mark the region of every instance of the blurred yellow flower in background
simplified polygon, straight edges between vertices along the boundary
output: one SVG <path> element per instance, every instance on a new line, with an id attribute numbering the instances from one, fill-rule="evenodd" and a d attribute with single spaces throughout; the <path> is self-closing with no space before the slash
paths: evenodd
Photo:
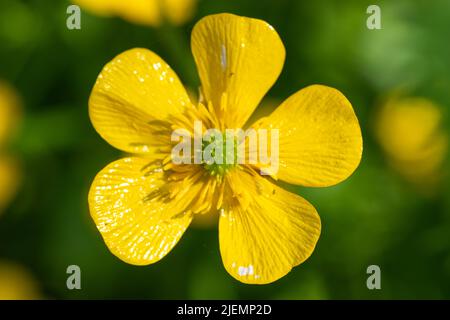
<path id="1" fill-rule="evenodd" d="M 447 154 L 448 142 L 448 136 L 441 126 L 442 115 L 440 108 L 428 99 L 417 97 L 400 98 L 396 97 L 388 100 L 381 108 L 376 118 L 375 131 L 377 140 L 387 156 L 390 165 L 409 182 L 426 194 L 432 194 L 443 175 L 443 163 Z"/>
<path id="2" fill-rule="evenodd" d="M 0 81 L 0 215 L 16 193 L 20 183 L 21 177 L 21 173 L 20 166 L 16 158 L 10 155 L 7 150 L 8 144 L 18 126 L 22 116 L 22 109 L 20 99 L 16 91 L 10 85 L 3 81 Z M 0 260 L 0 300 L 19 300 L 40 299 L 36 282 L 25 268 L 20 265 L 10 261 Z"/>
<path id="3" fill-rule="evenodd" d="M 166 20 L 173 24 L 177 25 L 185 23 L 193 16 L 196 6 L 197 0 L 73 0 L 73 2 L 81 7 L 95 14 L 103 16 L 116 16 L 133 23 L 151 26 L 159 26 Z"/>
<path id="4" fill-rule="evenodd" d="M 0 215 L 10 202 L 15 195 L 19 186 L 20 181 L 21 171 L 16 159 L 9 156 L 4 155 L 0 154 Z"/>
<path id="5" fill-rule="evenodd" d="M 17 127 L 22 115 L 21 112 L 21 104 L 18 95 L 14 89 L 8 84 L 0 79 L 0 151 L 4 147 L 7 142 L 11 137 Z"/>
<path id="6" fill-rule="evenodd" d="M 0 80 L 0 215 L 17 191 L 19 185 L 21 172 L 17 160 L 8 154 L 7 150 L 7 144 L 17 127 L 21 117 L 21 109 L 20 100 L 14 89 L 6 83 Z"/>
<path id="7" fill-rule="evenodd" d="M 42 298 L 39 292 L 38 286 L 31 274 L 21 265 L 8 261 L 0 260 L 0 300 L 33 300 Z"/>
<path id="8" fill-rule="evenodd" d="M 321 222 L 315 208 L 303 198 L 276 185 L 274 179 L 302 186 L 319 187 L 331 186 L 348 178 L 358 166 L 362 155 L 362 138 L 358 120 L 350 103 L 338 90 L 320 85 L 309 86 L 292 95 L 268 116 L 260 119 L 251 128 L 279 128 L 279 171 L 272 177 L 259 175 L 259 165 L 238 164 L 216 171 L 204 163 L 175 165 L 171 160 L 172 143 L 171 136 L 174 129 L 183 128 L 193 133 L 193 121 L 200 120 L 206 128 L 230 129 L 243 128 L 261 100 L 280 75 L 285 59 L 285 48 L 277 32 L 265 21 L 228 14 L 218 14 L 205 17 L 196 24 L 192 32 L 191 46 L 201 81 L 201 99 L 195 106 L 176 74 L 157 54 L 145 49 L 133 49 L 120 54 L 105 66 L 98 77 L 89 100 L 89 112 L 94 128 L 111 145 L 121 150 L 135 155 L 111 163 L 96 176 L 89 192 L 90 213 L 110 251 L 125 262 L 137 265 L 147 265 L 159 261 L 174 247 L 190 224 L 195 215 L 210 214 L 219 215 L 219 233 L 220 251 L 225 268 L 234 278 L 244 283 L 263 284 L 272 282 L 284 276 L 294 267 L 304 262 L 312 254 L 321 232 Z"/>

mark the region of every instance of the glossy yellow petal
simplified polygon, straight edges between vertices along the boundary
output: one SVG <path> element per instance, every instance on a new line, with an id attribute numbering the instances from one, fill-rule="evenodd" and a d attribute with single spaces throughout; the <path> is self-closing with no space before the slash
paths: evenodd
<path id="1" fill-rule="evenodd" d="M 137 265 L 146 265 L 159 261 L 175 246 L 192 220 L 192 215 L 188 208 L 188 204 L 196 197 L 202 186 L 198 184 L 186 186 L 184 196 L 173 197 L 171 193 L 171 187 L 165 172 L 144 158 L 126 158 L 110 164 L 99 173 L 92 184 L 89 196 L 90 213 L 110 251 L 125 262 Z"/>
<path id="2" fill-rule="evenodd" d="M 20 183 L 21 179 L 21 173 L 20 168 L 16 160 L 10 157 L 5 156 L 0 154 L 0 215 L 10 202 L 16 193 Z"/>
<path id="3" fill-rule="evenodd" d="M 41 298 L 36 282 L 26 269 L 20 265 L 7 261 L 0 261 L 0 300 L 32 300 Z"/>
<path id="4" fill-rule="evenodd" d="M 128 1 L 120 0 L 73 0 L 74 3 L 80 6 L 80 7 L 98 15 L 109 16 L 117 16 L 133 23 L 152 26 L 157 26 L 162 22 L 161 11 L 159 0 L 126 0 Z"/>
<path id="5" fill-rule="evenodd" d="M 168 19 L 172 23 L 178 25 L 182 24 L 189 20 L 194 14 L 195 8 L 198 0 L 162 0 L 161 4 L 163 11 L 164 17 Z"/>
<path id="6" fill-rule="evenodd" d="M 170 120 L 169 127 L 161 128 L 163 121 L 174 115 L 181 113 L 190 103 L 187 93 L 177 76 L 167 64 L 157 54 L 145 49 L 133 49 L 120 54 L 105 66 L 101 72 L 92 91 L 89 102 L 89 111 L 91 120 L 96 130 L 105 140 L 118 149 L 132 153 L 152 153 L 159 152 L 157 148 L 166 148 L 170 145 Z M 162 133 L 164 129 L 169 131 Z"/>
<path id="7" fill-rule="evenodd" d="M 200 20 L 195 26 L 192 32 L 191 46 L 201 80 L 204 100 L 212 105 L 217 115 L 222 121 L 225 128 L 241 128 L 247 120 L 260 101 L 277 79 L 282 69 L 285 57 L 285 50 L 282 42 L 276 31 L 265 21 L 228 14 L 217 14 L 208 16 Z"/>
<path id="8" fill-rule="evenodd" d="M 321 226 L 320 219 L 314 207 L 304 199 L 297 195 L 286 191 L 254 173 L 246 171 L 234 170 L 227 177 L 230 189 L 230 194 L 226 201 L 219 220 L 219 235 L 221 256 L 226 269 L 233 277 L 242 282 L 256 284 L 264 284 L 272 282 L 284 276 L 294 267 L 305 261 L 312 253 L 320 235 Z"/>
<path id="9" fill-rule="evenodd" d="M 21 107 L 18 95 L 13 88 L 6 83 L 0 80 L 0 147 L 2 147 L 11 136 L 17 126 L 20 119 L 21 113 Z"/>
<path id="10" fill-rule="evenodd" d="M 344 180 L 352 174 L 359 164 L 362 156 L 362 137 L 358 120 L 350 103 L 338 90 L 320 85 L 313 85 L 297 92 L 280 105 L 271 115 L 258 121 L 253 128 L 279 129 L 279 169 L 276 175 L 279 179 L 291 183 L 305 186 L 320 187 L 334 185 Z"/>

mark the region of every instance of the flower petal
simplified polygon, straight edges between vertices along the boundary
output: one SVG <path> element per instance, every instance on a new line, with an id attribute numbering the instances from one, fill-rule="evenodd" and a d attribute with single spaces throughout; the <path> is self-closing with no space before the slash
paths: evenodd
<path id="1" fill-rule="evenodd" d="M 276 177 L 289 183 L 306 186 L 319 187 L 330 186 L 338 183 L 349 177 L 359 165 L 362 154 L 362 136 L 358 120 L 350 103 L 341 92 L 335 89 L 320 85 L 313 85 L 299 91 L 290 97 L 284 102 L 269 116 L 258 121 L 253 128 L 279 129 L 279 167 Z"/>
<path id="2" fill-rule="evenodd" d="M 145 49 L 133 49 L 120 54 L 103 68 L 92 91 L 89 102 L 89 111 L 91 120 L 98 133 L 111 145 L 126 152 L 135 153 L 142 153 L 153 152 L 156 147 L 170 145 L 170 133 L 166 136 L 167 141 L 161 141 L 154 136 L 159 132 L 152 124 L 166 120 L 169 116 L 178 114 L 184 110 L 190 103 L 187 93 L 177 76 L 167 64 L 157 54 Z"/>
<path id="3" fill-rule="evenodd" d="M 98 174 L 91 187 L 89 195 L 89 201 L 90 213 L 110 251 L 125 262 L 137 265 L 146 265 L 159 261 L 175 246 L 192 220 L 192 214 L 186 209 L 190 201 L 195 197 L 201 186 L 191 186 L 185 197 L 172 198 L 169 194 L 167 176 L 158 168 L 152 167 L 148 160 L 143 158 L 124 158 L 109 165 Z"/>
<path id="4" fill-rule="evenodd" d="M 261 20 L 237 16 L 230 14 L 218 14 L 205 17 L 196 24 L 192 32 L 191 46 L 201 80 L 204 99 L 211 103 L 219 117 L 223 119 L 225 128 L 241 128 L 249 117 L 260 101 L 277 79 L 283 67 L 285 56 L 285 50 L 282 42 L 276 31 L 267 23 Z"/>
<path id="5" fill-rule="evenodd" d="M 229 173 L 228 182 L 233 194 L 227 201 L 219 221 L 219 232 L 220 248 L 223 262 L 226 269 L 233 277 L 242 282 L 256 284 L 264 284 L 272 282 L 286 275 L 293 267 L 302 263 L 310 256 L 314 249 L 320 235 L 321 226 L 320 219 L 314 207 L 304 199 L 299 196 L 283 190 L 257 174 L 243 171 L 234 171 Z"/>

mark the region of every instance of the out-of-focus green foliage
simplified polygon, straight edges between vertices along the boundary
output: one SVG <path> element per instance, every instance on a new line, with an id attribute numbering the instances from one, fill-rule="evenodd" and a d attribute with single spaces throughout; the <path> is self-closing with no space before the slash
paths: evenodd
<path id="1" fill-rule="evenodd" d="M 36 279 L 44 296 L 54 298 L 214 298 L 313 299 L 338 298 L 450 298 L 450 183 L 447 175 L 448 161 L 443 169 L 441 184 L 432 196 L 424 196 L 392 169 L 374 138 L 373 123 L 380 101 L 394 90 L 400 89 L 408 95 L 426 97 L 441 106 L 444 117 L 444 130 L 448 131 L 447 111 L 450 106 L 450 45 L 448 39 L 450 27 L 450 2 L 446 0 L 418 0 L 378 1 L 382 15 L 382 30 L 367 30 L 366 25 L 368 1 L 230 0 L 200 1 L 195 18 L 183 27 L 166 26 L 151 28 L 130 24 L 119 19 L 98 17 L 82 12 L 82 30 L 66 29 L 67 1 L 17 0 L 1 0 L 0 5 L 0 77 L 16 87 L 23 101 L 24 117 L 20 130 L 9 150 L 20 158 L 23 172 L 22 185 L 14 201 L 0 218 L 0 257 L 26 266 Z M 217 229 L 190 228 L 172 252 L 159 263 L 145 267 L 128 266 L 109 253 L 89 216 L 87 205 L 87 194 L 92 179 L 99 170 L 122 155 L 98 137 L 90 123 L 87 111 L 89 93 L 101 68 L 118 53 L 133 47 L 146 47 L 156 52 L 168 62 L 188 87 L 195 89 L 199 84 L 189 45 L 191 27 L 204 15 L 227 12 L 264 19 L 275 27 L 286 45 L 287 58 L 281 78 L 268 94 L 272 100 L 281 101 L 302 87 L 316 82 L 340 89 L 352 102 L 361 124 L 364 138 L 364 153 L 361 165 L 352 177 L 340 185 L 324 189 L 290 188 L 314 203 L 322 219 L 323 231 L 317 247 L 310 259 L 277 282 L 264 286 L 248 286 L 235 281 L 224 269 L 220 258 Z M 82 291 L 66 289 L 66 267 L 72 264 L 80 265 L 82 272 Z M 382 290 L 368 290 L 366 268 L 372 264 L 380 265 L 382 273 Z"/>

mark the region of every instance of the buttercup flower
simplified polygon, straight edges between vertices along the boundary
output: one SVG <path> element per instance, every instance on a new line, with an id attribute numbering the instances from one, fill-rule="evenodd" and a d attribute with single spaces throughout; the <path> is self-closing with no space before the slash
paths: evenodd
<path id="1" fill-rule="evenodd" d="M 403 98 L 397 97 L 392 97 L 382 106 L 376 120 L 375 131 L 376 137 L 387 157 L 390 165 L 407 180 L 426 194 L 432 194 L 442 175 L 442 167 L 448 148 L 448 137 L 441 126 L 442 115 L 439 107 L 427 99 L 416 97 Z"/>
<path id="2" fill-rule="evenodd" d="M 87 10 L 95 14 L 106 16 L 117 16 L 133 23 L 152 26 L 157 26 L 162 24 L 165 19 L 174 24 L 183 24 L 193 16 L 194 11 L 197 0 L 130 0 L 126 1 L 120 0 L 73 0 L 74 3 Z"/>
<path id="3" fill-rule="evenodd" d="M 320 219 L 314 207 L 302 197 L 284 190 L 275 183 L 276 179 L 294 184 L 313 187 L 331 186 L 349 177 L 359 164 L 362 152 L 362 139 L 358 121 L 350 103 L 338 90 L 320 85 L 311 86 L 297 92 L 286 100 L 270 115 L 247 127 L 252 128 L 275 128 L 279 130 L 279 170 L 272 176 L 263 176 L 260 172 L 261 164 L 174 164 L 171 155 L 173 144 L 171 137 L 173 130 L 183 127 L 193 133 L 193 121 L 202 121 L 204 128 L 217 128 L 222 131 L 228 128 L 242 128 L 258 104 L 281 73 L 285 57 L 285 49 L 277 31 L 264 21 L 227 14 L 206 16 L 196 24 L 192 32 L 191 46 L 201 81 L 201 98 L 199 104 L 193 105 L 176 74 L 157 54 L 145 49 L 133 49 L 120 54 L 103 68 L 92 91 L 89 103 L 90 118 L 97 132 L 112 146 L 135 155 L 111 163 L 96 176 L 89 194 L 89 203 L 91 215 L 110 251 L 125 262 L 137 265 L 147 265 L 159 261 L 173 248 L 195 217 L 204 214 L 218 214 L 220 251 L 225 268 L 234 278 L 245 283 L 263 284 L 275 281 L 306 260 L 313 252 L 321 231 Z"/>
<path id="4" fill-rule="evenodd" d="M 15 194 L 20 180 L 20 173 L 19 166 L 15 158 L 7 154 L 6 149 L 7 143 L 18 124 L 20 117 L 20 104 L 19 99 L 16 93 L 7 83 L 0 81 L 0 215 Z"/>

